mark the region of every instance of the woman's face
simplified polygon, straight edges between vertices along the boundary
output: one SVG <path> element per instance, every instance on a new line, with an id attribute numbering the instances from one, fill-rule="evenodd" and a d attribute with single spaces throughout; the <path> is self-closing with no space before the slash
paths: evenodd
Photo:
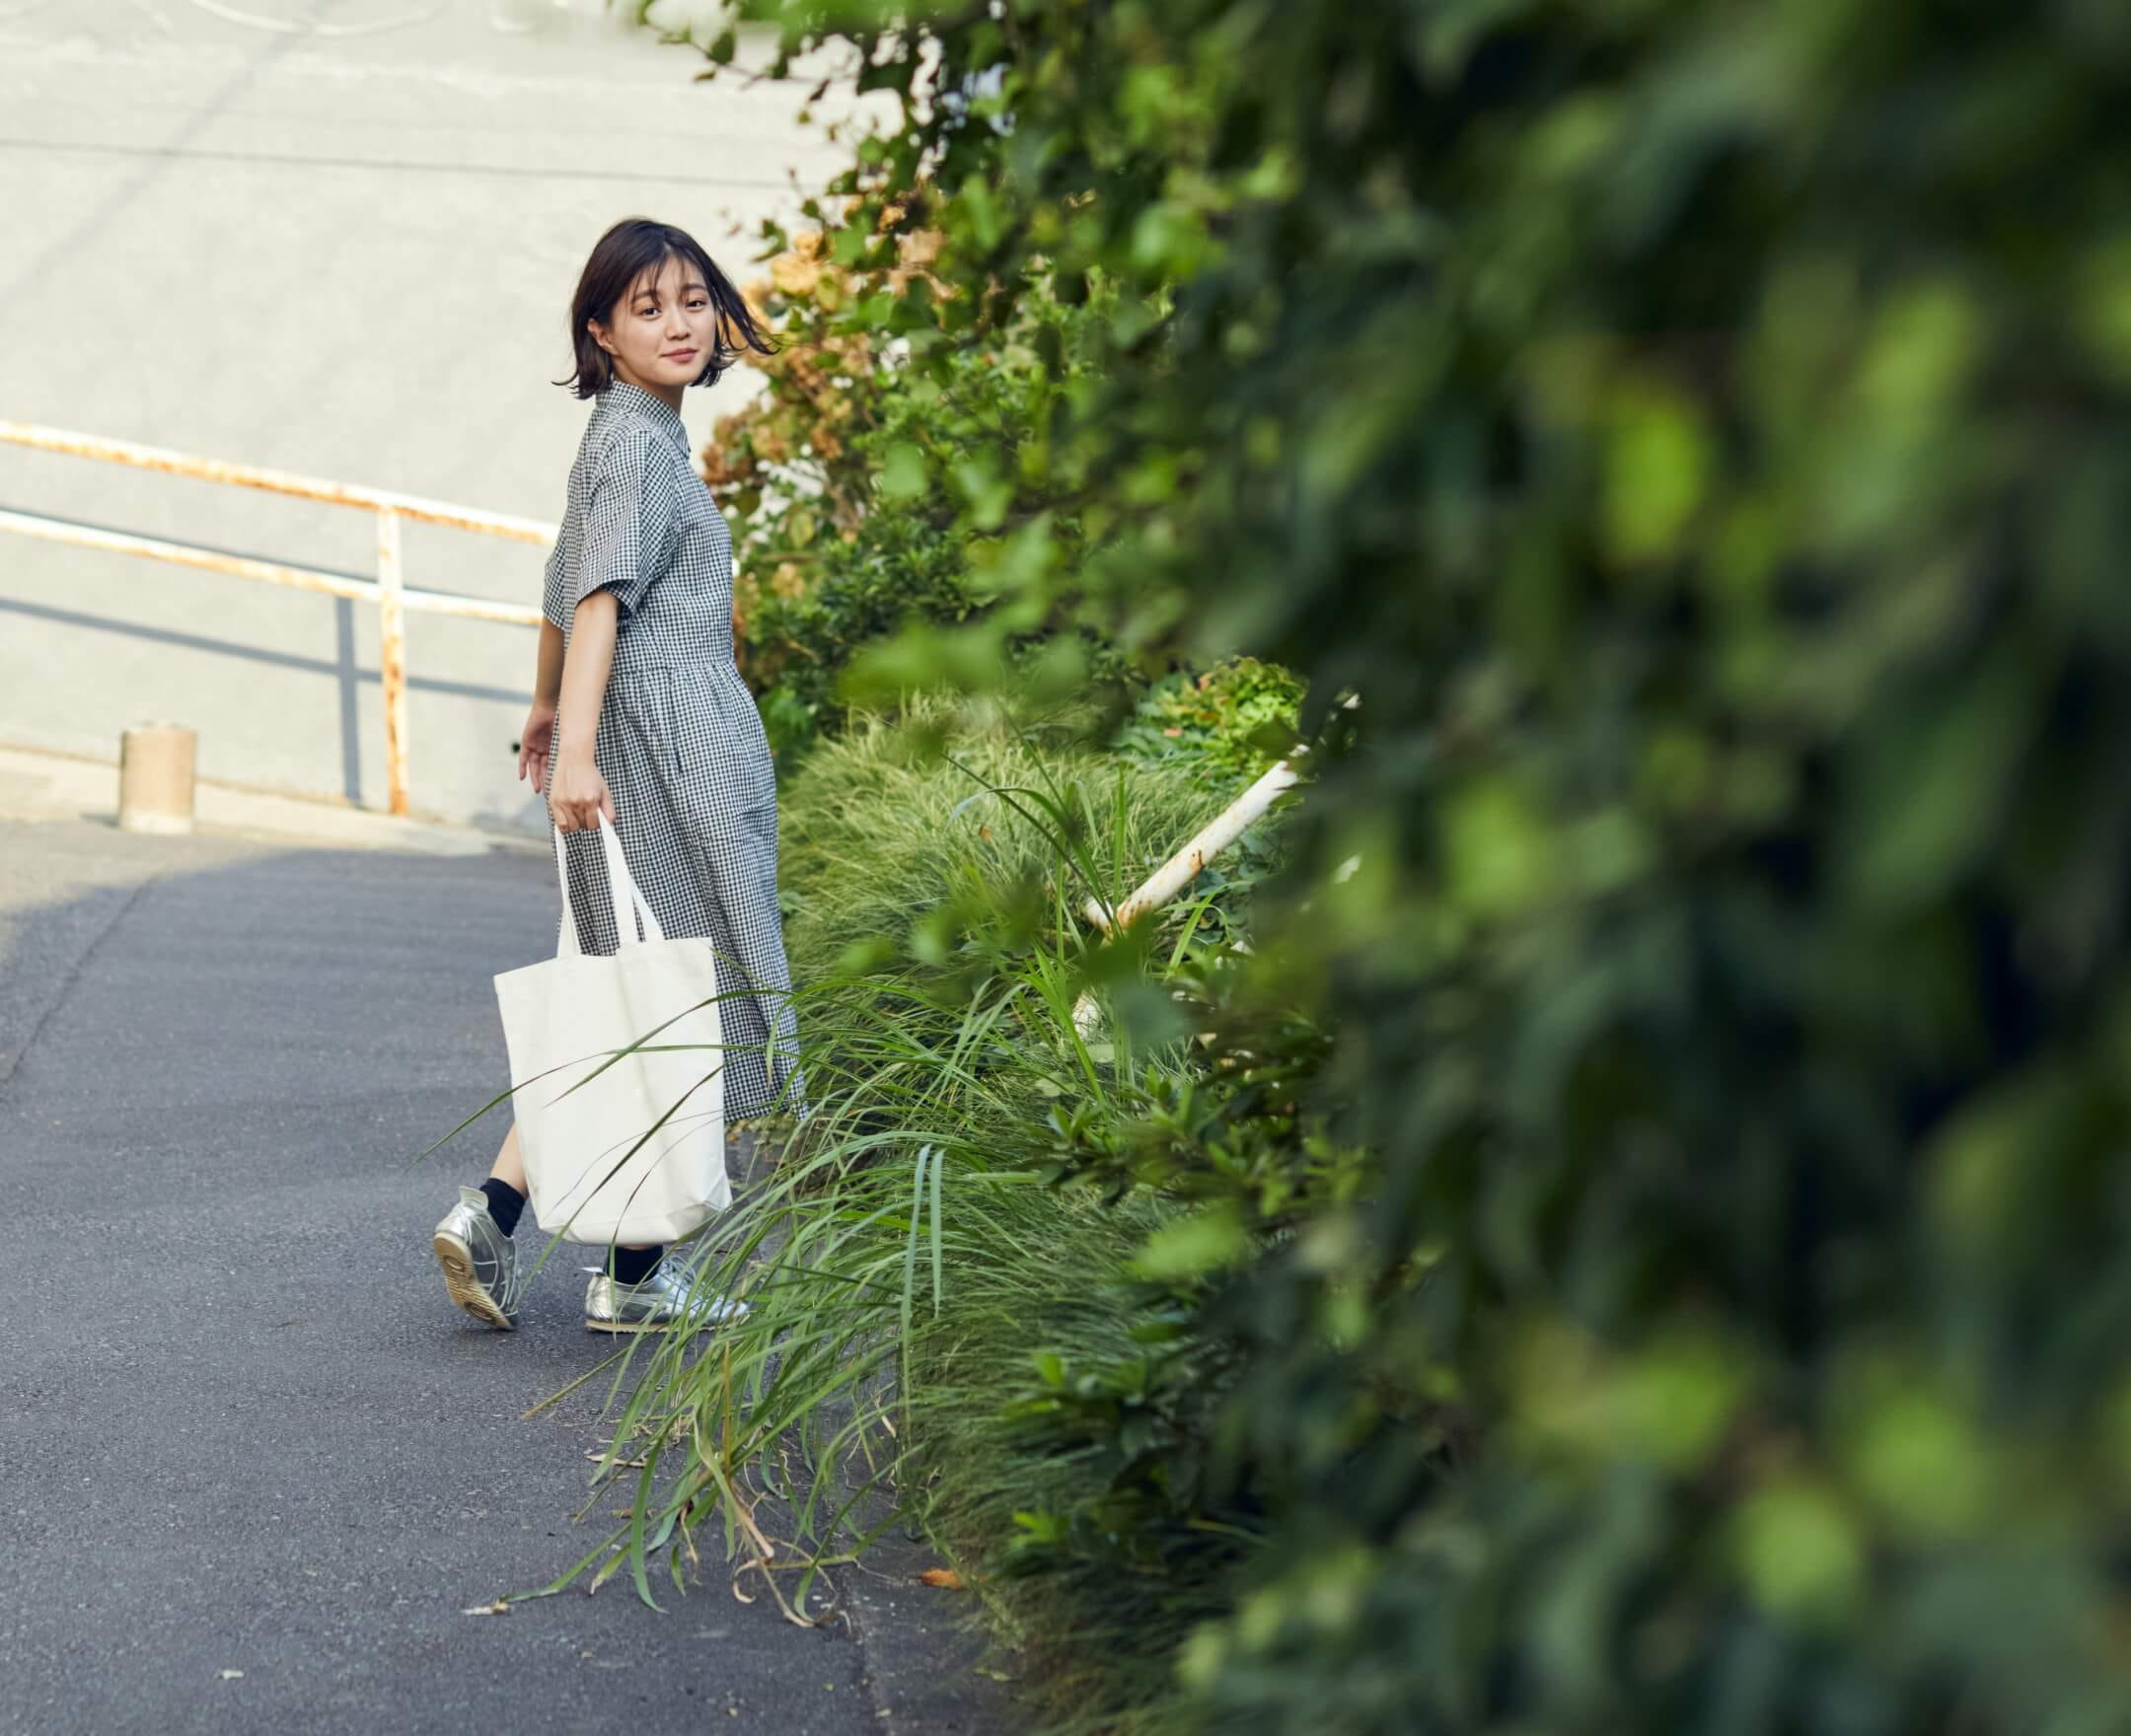
<path id="1" fill-rule="evenodd" d="M 671 400 L 702 374 L 715 331 L 716 314 L 707 289 L 694 264 L 671 254 L 653 271 L 646 271 L 624 299 L 616 304 L 604 326 L 596 319 L 589 323 L 592 333 L 613 360 L 616 377 Z"/>

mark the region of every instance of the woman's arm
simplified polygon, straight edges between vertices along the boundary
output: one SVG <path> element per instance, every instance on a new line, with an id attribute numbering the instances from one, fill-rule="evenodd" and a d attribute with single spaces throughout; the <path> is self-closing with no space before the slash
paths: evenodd
<path id="1" fill-rule="evenodd" d="M 633 613 L 664 568 L 678 532 L 672 450 L 648 427 L 637 427 L 607 443 L 598 456 L 585 505 L 582 548 L 554 607 L 545 611 L 551 621 L 569 608 L 569 641 L 556 687 L 561 714 L 572 720 L 552 768 L 550 807 L 558 831 L 592 829 L 603 814 L 612 822 L 615 812 L 612 796 L 595 763 L 596 737 L 624 609 Z"/>
<path id="2" fill-rule="evenodd" d="M 560 710 L 571 719 L 571 728 L 554 762 L 550 804 L 558 831 L 595 828 L 602 813 L 612 822 L 615 814 L 611 793 L 595 762 L 596 736 L 615 649 L 618 620 L 618 600 L 611 590 L 592 591 L 576 604 L 568 652 L 559 676 Z"/>
<path id="3" fill-rule="evenodd" d="M 536 792 L 547 792 L 554 722 L 559 692 L 564 650 L 563 632 L 551 619 L 542 620 L 537 656 L 534 697 L 520 738 L 517 774 L 521 782 L 530 777 Z"/>
<path id="4" fill-rule="evenodd" d="M 564 637 L 560 628 L 551 620 L 544 619 L 541 625 L 537 659 L 534 704 L 553 712 L 559 699 L 564 656 Z"/>

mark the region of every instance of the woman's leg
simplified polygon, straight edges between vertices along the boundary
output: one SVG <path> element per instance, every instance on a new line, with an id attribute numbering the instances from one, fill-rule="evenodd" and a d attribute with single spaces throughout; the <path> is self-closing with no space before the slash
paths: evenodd
<path id="1" fill-rule="evenodd" d="M 521 1286 L 512 1235 L 525 1204 L 523 1164 L 515 1127 L 505 1139 L 490 1177 L 479 1189 L 460 1187 L 458 1201 L 437 1225 L 431 1239 L 453 1303 L 488 1325 L 507 1330 L 513 1327 Z"/>
<path id="2" fill-rule="evenodd" d="M 491 1179 L 502 1182 L 522 1196 L 529 1192 L 517 1128 L 514 1124 L 503 1140 L 490 1174 Z M 622 1251 L 634 1254 L 655 1253 L 664 1247 L 660 1244 L 646 1245 L 622 1245 Z M 652 1263 L 621 1263 L 622 1269 L 639 1276 Z"/>
<path id="3" fill-rule="evenodd" d="M 491 1178 L 501 1181 L 521 1194 L 528 1193 L 527 1180 L 520 1148 L 517 1128 L 515 1122 L 504 1138 L 490 1173 Z"/>

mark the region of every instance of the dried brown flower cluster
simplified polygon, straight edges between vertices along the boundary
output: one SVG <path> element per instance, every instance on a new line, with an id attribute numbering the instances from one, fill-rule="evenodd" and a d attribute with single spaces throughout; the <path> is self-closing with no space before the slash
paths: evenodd
<path id="1" fill-rule="evenodd" d="M 817 228 L 794 236 L 788 249 L 770 261 L 768 275 L 742 288 L 751 308 L 778 335 L 780 346 L 772 356 L 746 355 L 746 363 L 767 377 L 768 390 L 744 408 L 719 419 L 698 460 L 704 481 L 744 514 L 765 488 L 795 481 L 818 495 L 831 525 L 849 535 L 868 500 L 867 478 L 847 464 L 850 439 L 868 423 L 879 351 L 869 333 L 834 330 L 835 318 L 877 287 L 899 296 L 917 279 L 941 299 L 954 293 L 930 274 L 943 239 L 937 230 L 918 230 L 895 236 L 897 262 L 884 270 L 845 268 L 832 257 L 833 229 Z M 881 231 L 891 231 L 904 214 L 898 205 L 882 213 Z"/>

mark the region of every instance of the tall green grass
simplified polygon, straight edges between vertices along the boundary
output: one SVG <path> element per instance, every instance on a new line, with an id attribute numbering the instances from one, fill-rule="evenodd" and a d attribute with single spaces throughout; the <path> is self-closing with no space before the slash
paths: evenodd
<path id="1" fill-rule="evenodd" d="M 1031 940 L 1057 917 L 1054 893 L 1122 899 L 1249 780 L 1210 777 L 1196 761 L 1127 764 L 1087 750 L 1076 718 L 1046 727 L 1016 722 L 994 711 L 962 711 L 936 699 L 919 698 L 895 720 L 861 717 L 845 737 L 815 753 L 784 797 L 779 829 L 789 951 L 796 981 L 811 982 L 899 957 L 942 965 L 957 938 Z M 976 924 L 974 937 L 954 933 L 957 918 Z"/>
<path id="2" fill-rule="evenodd" d="M 1131 1262 L 1176 1207 L 1153 1190 L 1094 1191 L 1060 1185 L 1062 1147 L 1077 1130 L 1133 1118 L 1193 1071 L 1188 1033 L 1136 1015 L 1168 970 L 1215 953 L 1234 910 L 1205 898 L 1108 945 L 1076 913 L 1084 898 L 1115 904 L 1235 792 L 1183 768 L 1118 765 L 1059 738 L 919 703 L 898 726 L 872 721 L 817 751 L 783 797 L 783 876 L 810 1108 L 803 1120 L 768 1130 L 778 1161 L 715 1227 L 698 1266 L 697 1295 L 744 1294 L 754 1311 L 738 1325 L 627 1346 L 609 1375 L 617 1428 L 601 1487 L 627 1487 L 630 1514 L 552 1586 L 625 1572 L 644 1599 L 721 1555 L 750 1596 L 768 1592 L 793 1621 L 819 1621 L 830 1606 L 822 1568 L 853 1560 L 890 1526 L 924 1534 L 958 1565 L 1006 1641 L 1027 1650 L 1067 1727 L 1117 1727 L 1120 1714 L 1162 1700 L 1176 1643 L 1219 1599 L 1219 1565 L 1248 1550 L 1245 1537 L 1188 1539 L 1210 1560 L 1181 1575 L 1155 1557 L 1121 1572 L 1098 1557 L 1035 1550 L 1050 1514 L 1086 1504 L 1112 1473 L 1100 1449 L 1063 1447 L 1029 1422 L 1051 1401 L 1132 1405 L 1130 1374 L 1149 1327 Z"/>

